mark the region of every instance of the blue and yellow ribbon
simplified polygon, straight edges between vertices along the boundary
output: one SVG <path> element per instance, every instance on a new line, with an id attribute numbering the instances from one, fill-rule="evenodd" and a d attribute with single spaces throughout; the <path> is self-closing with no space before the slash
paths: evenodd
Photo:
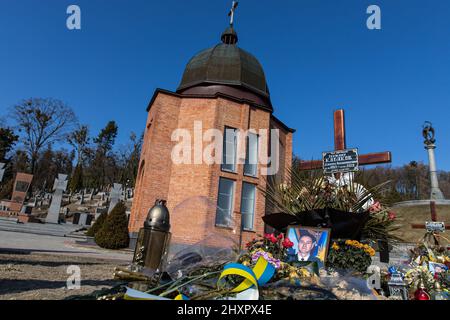
<path id="1" fill-rule="evenodd" d="M 240 284 L 231 290 L 231 292 L 238 293 L 252 288 L 258 290 L 258 287 L 267 283 L 273 276 L 275 272 L 276 268 L 263 257 L 259 257 L 255 266 L 251 270 L 250 268 L 238 263 L 230 263 L 224 266 L 224 269 L 218 280 L 218 286 L 222 286 L 226 276 L 237 275 L 243 277 L 244 279 Z M 170 300 L 170 299 L 146 293 L 129 288 L 128 287 L 123 299 L 130 300 Z M 189 298 L 184 295 L 180 294 L 173 300 L 189 300 Z"/>
<path id="2" fill-rule="evenodd" d="M 243 277 L 244 279 L 238 286 L 234 288 L 231 292 L 241 292 L 250 288 L 254 286 L 257 288 L 262 285 L 266 284 L 273 276 L 275 272 L 275 267 L 262 257 L 259 257 L 255 266 L 251 269 L 241 264 L 235 263 L 230 263 L 224 266 L 224 270 L 221 274 L 218 281 L 218 285 L 221 285 L 225 276 L 233 275 L 237 275 Z"/>

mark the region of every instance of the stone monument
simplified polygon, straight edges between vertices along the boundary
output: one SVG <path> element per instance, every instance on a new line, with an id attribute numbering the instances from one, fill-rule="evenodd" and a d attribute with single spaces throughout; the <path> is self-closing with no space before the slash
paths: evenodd
<path id="1" fill-rule="evenodd" d="M 108 210 L 108 214 L 110 213 L 117 204 L 119 201 L 122 194 L 122 185 L 117 183 L 114 183 L 112 190 L 111 188 L 110 197 L 110 202 Z"/>
<path id="2" fill-rule="evenodd" d="M 4 166 L 5 168 L 5 163 L 0 163 L 0 182 L 2 181 L 4 174 L 5 170 Z"/>
<path id="3" fill-rule="evenodd" d="M 63 193 L 66 189 L 68 181 L 67 180 L 67 175 L 63 174 L 58 174 L 58 178 L 56 178 L 54 184 L 53 188 L 54 192 L 52 198 L 51 204 L 46 218 L 46 223 L 59 223 L 59 217 L 61 205 L 62 197 Z"/>
<path id="4" fill-rule="evenodd" d="M 425 144 L 425 148 L 428 152 L 431 187 L 431 191 L 430 200 L 443 200 L 444 196 L 442 192 L 439 188 L 437 174 L 434 150 L 436 148 L 435 141 L 436 143 L 435 136 L 435 131 L 431 123 L 427 121 L 424 124 L 422 134 L 425 139 L 424 144 Z"/>

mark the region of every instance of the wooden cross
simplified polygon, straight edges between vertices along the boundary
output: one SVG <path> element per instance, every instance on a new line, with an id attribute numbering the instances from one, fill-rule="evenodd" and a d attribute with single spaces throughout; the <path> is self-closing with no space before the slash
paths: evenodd
<path id="1" fill-rule="evenodd" d="M 433 222 L 437 222 L 438 216 L 437 218 L 436 206 L 435 201 L 430 201 L 430 207 L 431 219 Z M 423 224 L 411 224 L 412 228 L 415 229 L 425 229 L 427 225 Z M 450 230 L 450 226 L 447 226 L 446 224 L 445 228 L 446 230 Z"/>
<path id="2" fill-rule="evenodd" d="M 232 7 L 229 13 L 228 14 L 229 18 L 230 16 L 230 26 L 233 26 L 234 18 L 234 14 L 236 9 L 238 5 L 238 2 L 237 1 L 233 1 L 232 3 Z"/>
<path id="3" fill-rule="evenodd" d="M 344 150 L 346 149 L 345 122 L 344 117 L 344 109 L 339 109 L 334 112 L 334 139 L 335 151 Z M 380 152 L 378 153 L 371 153 L 358 156 L 358 165 L 366 165 L 386 163 L 391 163 L 391 152 Z M 300 161 L 300 170 L 310 170 L 321 169 L 323 166 L 323 160 L 314 160 L 312 161 Z"/>

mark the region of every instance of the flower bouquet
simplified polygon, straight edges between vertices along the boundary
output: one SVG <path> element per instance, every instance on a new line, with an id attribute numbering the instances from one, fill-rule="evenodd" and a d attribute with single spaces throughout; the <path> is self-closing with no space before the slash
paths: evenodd
<path id="1" fill-rule="evenodd" d="M 375 250 L 370 246 L 366 244 L 361 243 L 355 240 L 345 240 L 347 241 L 334 242 L 332 245 L 328 255 L 327 262 L 327 266 L 336 269 L 353 270 L 359 272 L 365 272 L 370 265 L 372 261 L 371 257 L 375 256 Z"/>
<path id="2" fill-rule="evenodd" d="M 400 240 L 391 233 L 400 227 L 395 223 L 396 218 L 394 213 L 389 208 L 374 200 L 375 196 L 381 191 L 388 182 L 366 189 L 362 184 L 356 182 L 353 174 L 344 174 L 339 180 L 332 177 L 313 175 L 307 176 L 301 171 L 294 169 L 289 169 L 290 180 L 285 184 L 278 184 L 270 177 L 267 184 L 267 189 L 263 191 L 270 205 L 272 213 L 265 216 L 263 220 L 278 231 L 283 232 L 290 225 L 300 225 L 312 227 L 330 228 L 332 239 L 371 239 Z"/>
<path id="3" fill-rule="evenodd" d="M 115 272 L 115 278 L 125 281 L 131 279 L 119 288 L 114 288 L 108 292 L 96 293 L 95 298 L 110 300 L 122 299 L 163 300 L 203 300 L 208 299 L 219 300 L 296 299 L 340 299 L 339 295 L 352 293 L 354 298 L 355 289 L 346 289 L 346 285 L 351 282 L 340 281 L 339 287 L 336 287 L 337 279 L 333 280 L 329 278 L 322 280 L 321 276 L 308 265 L 288 262 L 288 250 L 292 249 L 294 243 L 282 234 L 265 234 L 264 236 L 256 238 L 246 244 L 245 250 L 238 252 L 232 248 L 228 249 L 228 259 L 213 259 L 218 256 L 213 253 L 198 249 L 195 245 L 187 251 L 173 258 L 172 264 L 177 267 L 158 275 L 146 276 L 138 271 L 124 268 L 117 268 Z M 356 298 L 373 298 L 370 292 L 362 294 Z M 203 252 L 195 256 L 187 253 L 194 252 Z M 221 258 L 225 258 L 226 254 L 222 254 Z"/>

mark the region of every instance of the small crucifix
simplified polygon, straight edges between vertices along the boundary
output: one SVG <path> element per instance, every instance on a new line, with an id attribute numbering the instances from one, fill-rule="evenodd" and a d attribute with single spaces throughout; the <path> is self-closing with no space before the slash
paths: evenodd
<path id="1" fill-rule="evenodd" d="M 233 1 L 232 3 L 232 7 L 229 13 L 228 14 L 229 18 L 230 16 L 230 24 L 231 28 L 233 26 L 234 18 L 234 14 L 236 9 L 238 5 L 238 2 L 237 1 Z"/>
<path id="2" fill-rule="evenodd" d="M 344 109 L 339 109 L 334 112 L 334 139 L 335 151 L 346 150 L 345 124 L 344 117 Z M 358 156 L 358 165 L 366 165 L 386 163 L 391 163 L 391 152 L 380 152 L 378 153 L 371 153 Z M 300 161 L 300 170 L 310 170 L 321 169 L 323 166 L 323 160 L 314 160 L 312 161 Z"/>

